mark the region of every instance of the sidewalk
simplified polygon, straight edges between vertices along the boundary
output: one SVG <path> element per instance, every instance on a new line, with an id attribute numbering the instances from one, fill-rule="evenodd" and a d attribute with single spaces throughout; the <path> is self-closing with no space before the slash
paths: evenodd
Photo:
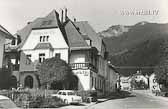
<path id="1" fill-rule="evenodd" d="M 141 94 L 145 94 L 154 98 L 157 99 L 168 101 L 168 97 L 159 96 L 155 96 L 155 94 L 153 94 L 151 90 L 135 90 L 132 92 L 140 93 Z"/>

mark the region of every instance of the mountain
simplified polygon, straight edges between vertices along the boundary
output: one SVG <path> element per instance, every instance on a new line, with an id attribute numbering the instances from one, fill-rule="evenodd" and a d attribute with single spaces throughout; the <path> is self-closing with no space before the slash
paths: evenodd
<path id="1" fill-rule="evenodd" d="M 130 26 L 116 25 L 109 27 L 108 29 L 98 33 L 100 36 L 105 37 L 115 37 L 119 36 L 125 32 L 129 32 L 127 31 L 132 27 Z"/>
<path id="2" fill-rule="evenodd" d="M 168 34 L 168 24 L 164 24 L 150 23 L 146 23 L 142 25 L 142 22 L 138 23 L 132 26 L 128 31 L 129 32 L 125 32 L 117 37 L 104 37 L 103 39 L 106 44 L 108 52 L 109 50 L 110 55 L 115 55 L 119 53 L 124 51 L 128 51 L 128 50 L 136 45 L 145 41 L 149 39 L 152 39 L 154 35 L 155 36 L 159 36 L 158 37 L 163 34 Z"/>
<path id="3" fill-rule="evenodd" d="M 109 59 L 111 63 L 119 67 L 116 67 L 118 71 L 122 74 L 126 76 L 130 75 L 135 72 L 139 69 L 143 70 L 144 73 L 149 73 L 153 72 L 154 68 L 154 66 L 158 65 L 161 61 L 166 59 L 168 58 L 166 54 L 167 54 L 168 42 L 168 24 L 162 24 L 143 22 L 141 22 L 134 25 L 126 32 L 116 37 L 106 37 L 106 35 L 103 39 L 106 45 L 109 52 Z M 125 66 L 126 67 L 121 67 L 121 66 Z"/>

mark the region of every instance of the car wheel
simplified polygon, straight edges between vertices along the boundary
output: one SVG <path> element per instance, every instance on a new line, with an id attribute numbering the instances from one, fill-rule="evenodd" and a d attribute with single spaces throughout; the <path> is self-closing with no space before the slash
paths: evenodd
<path id="1" fill-rule="evenodd" d="M 64 101 L 65 104 L 68 104 L 68 100 L 66 98 Z"/>

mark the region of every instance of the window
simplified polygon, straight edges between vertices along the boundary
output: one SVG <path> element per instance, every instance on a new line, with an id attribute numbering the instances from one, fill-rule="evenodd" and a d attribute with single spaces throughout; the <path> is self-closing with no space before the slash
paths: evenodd
<path id="1" fill-rule="evenodd" d="M 49 36 L 48 37 L 47 35 L 46 40 L 48 43 Z"/>
<path id="2" fill-rule="evenodd" d="M 56 58 L 60 58 L 61 54 L 60 53 L 56 53 L 55 56 Z"/>
<path id="3" fill-rule="evenodd" d="M 40 36 L 40 42 L 42 42 L 42 37 L 44 36 Z"/>
<path id="4" fill-rule="evenodd" d="M 40 36 L 40 42 L 48 42 L 49 38 L 49 36 Z"/>
<path id="5" fill-rule="evenodd" d="M 68 95 L 75 95 L 75 93 L 73 92 L 68 92 Z"/>
<path id="6" fill-rule="evenodd" d="M 26 55 L 26 64 L 30 64 L 31 62 L 31 55 L 29 54 L 30 55 Z"/>
<path id="7" fill-rule="evenodd" d="M 96 82 L 97 82 L 95 77 L 95 88 L 97 88 L 97 87 L 96 84 L 97 86 Z"/>
<path id="8" fill-rule="evenodd" d="M 46 54 L 43 53 L 39 54 L 39 61 L 40 63 L 44 61 L 45 59 L 45 55 Z"/>
<path id="9" fill-rule="evenodd" d="M 11 43 L 11 45 L 15 45 L 16 41 L 14 38 Z"/>
<path id="10" fill-rule="evenodd" d="M 62 92 L 62 95 L 66 95 L 66 92 Z"/>
<path id="11" fill-rule="evenodd" d="M 61 95 L 62 93 L 63 92 L 58 92 L 58 95 Z"/>
<path id="12" fill-rule="evenodd" d="M 94 77 L 92 77 L 91 80 L 92 80 L 91 87 L 93 87 L 94 79 Z"/>

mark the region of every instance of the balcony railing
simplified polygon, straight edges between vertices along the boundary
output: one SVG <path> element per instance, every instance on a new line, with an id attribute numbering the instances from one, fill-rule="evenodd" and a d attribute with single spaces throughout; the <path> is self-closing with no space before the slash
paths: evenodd
<path id="1" fill-rule="evenodd" d="M 97 69 L 93 64 L 89 63 L 71 63 L 70 65 L 72 69 L 72 70 L 83 69 L 84 70 L 89 69 L 97 73 L 99 71 Z"/>

